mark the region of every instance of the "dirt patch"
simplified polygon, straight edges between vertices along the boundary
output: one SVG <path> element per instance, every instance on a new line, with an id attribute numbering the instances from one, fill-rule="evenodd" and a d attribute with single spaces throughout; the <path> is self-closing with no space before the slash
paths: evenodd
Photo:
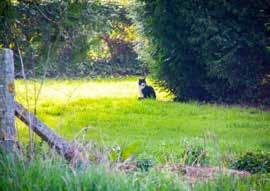
<path id="1" fill-rule="evenodd" d="M 224 167 L 210 167 L 194 166 L 190 166 L 178 164 L 164 164 L 160 165 L 157 165 L 153 167 L 156 171 L 161 172 L 171 172 L 176 173 L 187 179 L 190 182 L 202 181 L 206 181 L 213 180 L 220 175 L 237 176 L 239 176 L 244 177 L 252 175 L 248 172 L 246 171 L 240 171 L 236 170 L 228 169 Z M 123 163 L 120 165 L 118 165 L 118 169 L 122 171 L 129 172 L 133 172 L 131 171 L 139 170 L 138 169 L 135 163 Z"/>
<path id="2" fill-rule="evenodd" d="M 199 180 L 204 181 L 212 180 L 219 175 L 223 175 L 242 176 L 250 176 L 250 173 L 246 171 L 241 171 L 229 169 L 222 167 L 207 167 L 195 166 L 191 166 L 176 164 L 167 164 L 165 165 L 161 165 L 154 167 L 159 171 L 168 170 L 172 172 L 178 173 L 183 176 L 187 178 L 191 181 L 195 181 Z"/>

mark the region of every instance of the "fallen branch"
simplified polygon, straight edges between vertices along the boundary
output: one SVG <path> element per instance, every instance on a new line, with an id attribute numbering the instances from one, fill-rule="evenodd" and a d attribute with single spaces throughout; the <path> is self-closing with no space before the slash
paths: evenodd
<path id="1" fill-rule="evenodd" d="M 20 104 L 17 102 L 15 102 L 15 115 L 27 125 L 28 125 L 31 130 L 41 137 L 41 139 L 45 141 L 60 154 L 64 156 L 67 160 L 75 162 L 83 162 L 84 164 L 88 163 L 88 159 L 87 158 L 83 153 L 83 149 L 73 144 L 71 144 L 67 141 L 54 132 L 54 131 L 42 122 L 39 119 Z"/>

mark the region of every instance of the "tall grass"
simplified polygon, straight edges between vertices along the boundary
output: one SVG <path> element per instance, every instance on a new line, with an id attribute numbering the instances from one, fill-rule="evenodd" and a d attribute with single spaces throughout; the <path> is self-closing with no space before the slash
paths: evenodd
<path id="1" fill-rule="evenodd" d="M 188 180 L 177 173 L 165 172 L 158 172 L 154 170 L 146 171 L 135 171 L 127 174 L 119 171 L 111 167 L 107 167 L 99 165 L 92 165 L 85 169 L 74 168 L 60 158 L 55 156 L 50 158 L 46 157 L 44 158 L 40 156 L 36 157 L 31 161 L 23 157 L 19 157 L 4 156 L 1 152 L 0 159 L 0 190 L 7 191 L 37 191 L 41 190 L 56 191 L 89 191 L 94 190 L 107 191 L 119 191 L 148 190 L 146 191 L 167 190 L 218 190 L 222 191 L 235 190 L 270 190 L 269 176 L 262 176 L 242 177 L 221 175 L 214 180 L 208 181 L 196 181 Z"/>

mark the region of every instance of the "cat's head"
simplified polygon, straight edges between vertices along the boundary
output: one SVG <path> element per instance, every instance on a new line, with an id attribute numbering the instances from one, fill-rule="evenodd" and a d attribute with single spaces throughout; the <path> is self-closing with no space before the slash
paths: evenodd
<path id="1" fill-rule="evenodd" d="M 145 87 L 146 86 L 146 82 L 145 78 L 140 78 L 138 81 L 138 85 L 142 87 Z"/>

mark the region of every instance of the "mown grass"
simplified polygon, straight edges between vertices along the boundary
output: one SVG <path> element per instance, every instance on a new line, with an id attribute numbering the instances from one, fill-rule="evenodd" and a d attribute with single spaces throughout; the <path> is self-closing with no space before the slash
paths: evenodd
<path id="1" fill-rule="evenodd" d="M 176 162 L 181 160 L 181 156 L 185 145 L 201 145 L 208 151 L 210 158 L 210 163 L 216 165 L 230 160 L 230 157 L 248 151 L 270 151 L 270 112 L 266 112 L 255 108 L 245 108 L 238 106 L 229 106 L 202 104 L 194 102 L 190 103 L 178 103 L 172 102 L 172 95 L 168 94 L 165 90 L 156 86 L 158 98 L 157 100 L 145 100 L 141 101 L 137 100 L 138 93 L 136 79 L 136 78 L 115 79 L 81 80 L 46 80 L 43 85 L 37 106 L 37 113 L 38 117 L 64 137 L 70 140 L 76 137 L 80 139 L 95 141 L 102 145 L 113 147 L 117 145 L 128 150 L 133 154 L 140 158 L 146 157 L 151 158 L 159 162 L 170 161 Z M 26 89 L 24 80 L 16 80 L 16 87 L 17 94 L 16 99 L 32 109 L 34 104 L 34 95 L 38 88 L 38 81 L 29 81 L 27 86 L 29 99 L 29 103 L 27 105 L 26 96 Z M 28 141 L 28 129 L 18 122 L 19 135 L 19 139 L 23 141 Z M 84 127 L 88 127 L 88 130 L 82 134 L 78 134 Z"/>

